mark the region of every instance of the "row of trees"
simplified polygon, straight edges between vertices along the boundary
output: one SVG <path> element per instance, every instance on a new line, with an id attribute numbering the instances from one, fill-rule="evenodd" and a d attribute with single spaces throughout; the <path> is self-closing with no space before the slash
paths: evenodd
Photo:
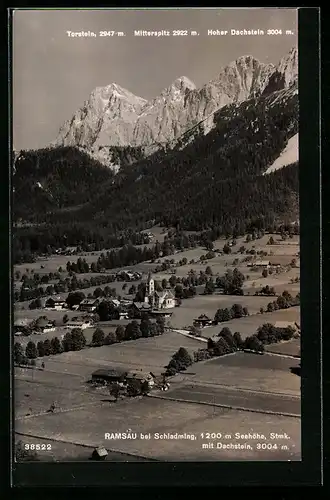
<path id="1" fill-rule="evenodd" d="M 61 341 L 57 336 L 51 339 L 41 340 L 36 344 L 32 341 L 28 342 L 24 351 L 21 343 L 17 342 L 14 345 L 14 363 L 21 365 L 28 364 L 28 360 L 34 360 L 38 357 L 48 356 L 70 351 L 78 351 L 82 349 L 86 346 L 87 340 L 81 329 L 75 328 L 65 334 Z M 151 322 L 149 318 L 145 316 L 139 324 L 135 319 L 126 326 L 119 325 L 115 332 L 110 332 L 107 336 L 101 328 L 97 328 L 93 334 L 91 345 L 93 347 L 105 345 L 109 345 L 123 341 L 134 340 L 142 337 L 146 338 L 163 334 L 165 330 L 165 320 L 161 317 L 157 318 L 157 322 Z"/>
<path id="2" fill-rule="evenodd" d="M 14 362 L 18 364 L 24 364 L 24 358 L 31 359 L 35 359 L 38 357 L 48 356 L 70 351 L 78 351 L 82 349 L 86 346 L 86 338 L 81 329 L 75 328 L 65 334 L 63 339 L 61 340 L 57 337 L 50 339 L 42 340 L 37 343 L 30 341 L 26 344 L 25 353 L 22 346 L 18 341 L 14 344 Z"/>
<path id="3" fill-rule="evenodd" d="M 249 315 L 248 308 L 244 307 L 240 304 L 232 304 L 234 305 L 230 308 L 219 308 L 216 312 L 214 318 L 215 325 L 216 324 L 223 322 L 230 321 L 231 319 L 235 319 L 248 316 Z"/>
<path id="4" fill-rule="evenodd" d="M 224 327 L 218 335 L 219 340 L 208 339 L 207 349 L 200 349 L 194 353 L 194 361 L 196 362 L 208 359 L 214 356 L 220 356 L 234 352 L 238 350 L 244 350 L 253 351 L 259 353 L 263 353 L 265 349 L 265 345 L 289 340 L 293 338 L 295 334 L 295 329 L 290 326 L 283 328 L 276 327 L 272 324 L 268 323 L 261 326 L 254 335 L 246 337 L 243 342 L 240 332 L 235 332 L 233 335 L 228 327 Z"/>
<path id="5" fill-rule="evenodd" d="M 282 295 L 278 296 L 276 300 L 267 304 L 266 310 L 264 310 L 261 306 L 260 311 L 261 315 L 265 312 L 272 312 L 281 309 L 286 309 L 291 307 L 300 305 L 300 293 L 299 293 L 294 297 L 287 291 L 283 291 Z"/>
<path id="6" fill-rule="evenodd" d="M 163 318 L 157 318 L 157 322 L 152 322 L 149 318 L 145 316 L 140 323 L 138 321 L 134 320 L 126 325 L 126 328 L 122 324 L 117 327 L 115 332 L 111 332 L 106 335 L 101 328 L 97 328 L 93 334 L 91 346 L 96 347 L 118 343 L 124 341 L 135 340 L 139 338 L 145 338 L 157 336 L 163 334 L 165 330 L 165 322 Z"/>
<path id="7" fill-rule="evenodd" d="M 171 236 L 167 235 L 162 243 L 157 241 L 151 248 L 146 247 L 140 248 L 133 246 L 130 241 L 118 250 L 110 250 L 100 255 L 96 262 L 91 264 L 90 269 L 93 272 L 101 272 L 104 270 L 127 266 L 150 260 L 154 262 L 158 258 L 173 255 L 176 249 L 182 249 L 194 248 L 201 239 L 201 235 L 187 235 L 182 232 L 178 231 Z M 88 265 L 85 260 L 80 258 L 75 262 L 67 262 L 67 271 L 73 271 L 79 273 L 89 272 Z M 160 270 L 167 270 L 166 262 L 160 265 Z M 182 258 L 182 266 L 185 261 Z M 172 264 L 169 260 L 168 265 Z"/>
<path id="8" fill-rule="evenodd" d="M 46 287 L 38 286 L 34 288 L 34 282 L 32 282 L 33 286 L 27 287 L 25 286 L 25 282 L 22 284 L 21 289 L 14 292 L 14 301 L 22 301 L 36 299 L 54 294 L 64 293 L 107 284 L 114 282 L 117 278 L 113 275 L 102 275 L 89 278 L 80 279 L 79 280 L 75 274 L 70 277 L 62 278 L 56 283 L 50 284 Z M 110 287 L 105 287 L 105 294 Z"/>

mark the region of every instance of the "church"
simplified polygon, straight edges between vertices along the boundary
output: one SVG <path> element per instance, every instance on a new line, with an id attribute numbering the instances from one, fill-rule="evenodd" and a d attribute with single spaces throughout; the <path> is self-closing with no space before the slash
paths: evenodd
<path id="1" fill-rule="evenodd" d="M 149 272 L 146 288 L 145 298 L 144 302 L 149 305 L 154 309 L 169 309 L 174 308 L 176 304 L 175 297 L 171 290 L 166 290 L 159 292 L 155 290 L 154 280 Z"/>

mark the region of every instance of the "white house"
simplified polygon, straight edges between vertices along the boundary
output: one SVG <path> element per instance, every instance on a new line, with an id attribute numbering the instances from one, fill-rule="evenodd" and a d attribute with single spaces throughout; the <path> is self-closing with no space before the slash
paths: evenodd
<path id="1" fill-rule="evenodd" d="M 91 321 L 75 321 L 71 320 L 73 321 L 69 321 L 65 324 L 65 328 L 68 329 L 70 329 L 79 328 L 83 330 L 92 326 L 92 325 Z"/>

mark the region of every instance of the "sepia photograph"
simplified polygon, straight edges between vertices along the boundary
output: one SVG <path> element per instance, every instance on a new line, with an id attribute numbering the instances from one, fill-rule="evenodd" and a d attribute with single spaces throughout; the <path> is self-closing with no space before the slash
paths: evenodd
<path id="1" fill-rule="evenodd" d="M 12 277 L 12 344 L 14 457 L 16 462 L 188 462 L 301 461 L 301 372 L 298 30 L 298 8 L 196 9 L 14 9 L 12 17 Z"/>

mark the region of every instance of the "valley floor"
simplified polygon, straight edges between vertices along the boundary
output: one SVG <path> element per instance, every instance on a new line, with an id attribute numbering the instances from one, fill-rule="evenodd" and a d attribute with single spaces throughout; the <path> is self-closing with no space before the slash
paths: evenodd
<path id="1" fill-rule="evenodd" d="M 91 388 L 87 383 L 93 371 L 99 368 L 120 368 L 161 374 L 174 353 L 182 346 L 191 354 L 206 343 L 178 332 L 191 324 L 194 318 L 203 312 L 213 317 L 218 307 L 229 307 L 235 302 L 249 308 L 250 316 L 203 329 L 202 334 L 205 338 L 215 335 L 226 325 L 232 332 L 239 331 L 243 338 L 254 333 L 264 323 L 280 321 L 299 321 L 300 307 L 295 307 L 270 313 L 258 314 L 260 309 L 274 298 L 249 295 L 238 297 L 201 295 L 185 300 L 175 311 L 170 321 L 173 329 L 160 336 L 71 352 L 45 358 L 45 370 L 39 369 L 42 360 L 38 358 L 36 369 L 15 368 L 15 423 L 16 439 L 26 443 L 51 443 L 52 449 L 48 451 L 38 451 L 38 457 L 45 461 L 88 460 L 95 446 L 104 446 L 108 451 L 107 460 L 122 461 L 159 460 L 163 461 L 266 460 L 301 460 L 301 439 L 300 378 L 291 371 L 300 363 L 300 339 L 269 346 L 263 356 L 240 352 L 194 364 L 184 372 L 170 378 L 170 388 L 166 393 L 154 389 L 149 396 L 114 401 L 107 390 Z M 214 274 L 225 272 L 232 260 L 240 255 L 216 257 L 202 266 L 210 265 Z M 300 275 L 298 268 L 278 276 L 278 285 L 293 293 L 292 277 Z M 277 256 L 297 256 L 299 241 L 276 246 Z M 138 436 L 135 440 L 107 439 L 106 433 L 124 433 L 129 429 Z M 174 259 L 196 258 L 206 251 L 200 248 L 177 254 Z M 16 311 L 17 318 L 41 316 L 42 311 Z M 186 439 L 157 438 L 159 434 L 186 434 Z M 257 249 L 268 249 L 268 235 L 261 241 L 253 242 Z M 262 286 L 269 283 L 258 270 L 255 281 L 259 280 Z M 185 276 L 194 264 L 176 268 Z M 116 325 L 110 323 L 102 328 L 107 333 L 115 329 Z M 95 329 L 88 329 L 83 331 L 89 341 Z M 55 400 L 57 409 L 53 414 L 47 411 Z M 34 339 L 58 335 L 53 332 Z M 63 312 L 55 311 L 56 318 L 63 317 Z M 244 273 L 250 272 L 242 265 L 238 267 Z M 148 264 L 143 263 L 138 266 L 147 268 Z M 19 340 L 25 343 L 30 337 Z"/>

